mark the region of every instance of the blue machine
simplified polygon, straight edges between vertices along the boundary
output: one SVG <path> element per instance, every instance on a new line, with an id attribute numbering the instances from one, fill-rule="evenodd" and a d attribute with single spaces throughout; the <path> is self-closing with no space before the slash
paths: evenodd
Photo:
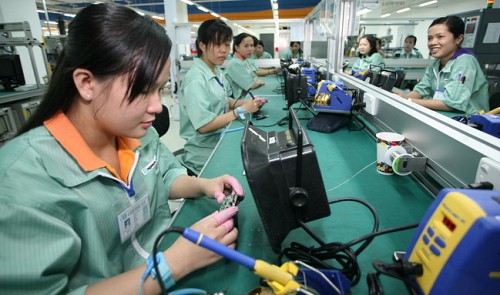
<path id="1" fill-rule="evenodd" d="M 486 114 L 481 115 L 475 114 L 470 117 L 469 122 L 478 125 L 480 130 L 484 132 L 494 136 L 498 138 L 500 138 L 500 116 L 498 115 Z"/>
<path id="2" fill-rule="evenodd" d="M 343 113 L 350 113 L 352 105 L 352 97 L 343 90 L 344 86 L 343 81 L 337 81 L 323 80 L 318 83 L 317 92 L 315 96 L 313 106 L 316 111 L 320 112 Z"/>
<path id="3" fill-rule="evenodd" d="M 423 219 L 406 253 L 405 260 L 422 264 L 423 268 L 423 275 L 411 278 L 419 294 L 500 294 L 500 191 L 480 190 L 461 190 L 443 189 L 436 198 Z"/>

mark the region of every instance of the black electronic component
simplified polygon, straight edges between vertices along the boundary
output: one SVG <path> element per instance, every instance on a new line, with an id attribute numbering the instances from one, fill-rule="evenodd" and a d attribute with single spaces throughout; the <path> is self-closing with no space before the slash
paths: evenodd
<path id="1" fill-rule="evenodd" d="M 277 254 L 280 250 L 281 243 L 292 229 L 298 228 L 302 222 L 307 222 L 331 215 L 321 173 L 314 148 L 302 128 L 293 108 L 290 108 L 289 129 L 281 132 L 271 131 L 267 132 L 253 126 L 248 122 L 245 129 L 241 145 L 244 168 L 251 191 L 271 247 Z"/>
<path id="2" fill-rule="evenodd" d="M 14 87 L 26 84 L 25 79 L 19 55 L 11 54 L 0 55 L 0 81 L 3 86 L 4 91 L 14 91 Z"/>
<path id="3" fill-rule="evenodd" d="M 304 101 L 308 98 L 307 85 L 307 76 L 301 75 L 299 70 L 299 74 L 295 75 L 296 74 L 287 74 L 285 80 L 285 98 L 287 102 L 288 107 L 290 107 L 295 103 L 302 101 Z"/>

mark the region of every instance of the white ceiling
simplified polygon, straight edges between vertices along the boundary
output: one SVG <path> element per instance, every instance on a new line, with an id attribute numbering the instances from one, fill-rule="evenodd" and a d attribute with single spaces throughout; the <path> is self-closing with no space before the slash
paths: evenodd
<path id="1" fill-rule="evenodd" d="M 392 12 L 390 16 L 385 18 L 380 19 L 381 11 L 380 0 L 376 3 L 377 0 L 361 0 L 366 3 L 361 5 L 375 7 L 373 11 L 361 16 L 361 19 L 367 21 L 372 21 L 409 20 L 413 19 L 417 20 L 422 19 L 435 19 L 443 16 L 485 8 L 486 4 L 486 0 L 438 0 L 438 3 L 423 7 L 418 7 L 418 5 L 410 6 L 411 11 L 400 13 Z"/>

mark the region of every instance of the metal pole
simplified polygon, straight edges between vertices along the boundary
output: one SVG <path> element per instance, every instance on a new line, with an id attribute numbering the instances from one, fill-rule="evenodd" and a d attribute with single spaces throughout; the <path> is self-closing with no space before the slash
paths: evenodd
<path id="1" fill-rule="evenodd" d="M 46 24 L 49 32 L 49 36 L 51 36 L 51 31 L 49 22 L 48 9 L 47 11 L 46 1 L 44 0 L 42 0 L 43 5 L 46 19 Z"/>

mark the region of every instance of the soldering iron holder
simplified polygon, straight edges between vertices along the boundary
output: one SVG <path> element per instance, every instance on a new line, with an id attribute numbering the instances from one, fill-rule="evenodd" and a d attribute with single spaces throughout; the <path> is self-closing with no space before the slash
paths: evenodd
<path id="1" fill-rule="evenodd" d="M 411 153 L 407 151 L 411 149 L 411 147 L 393 146 L 386 151 L 385 155 L 385 159 L 386 163 L 392 163 L 391 165 L 395 173 L 402 176 L 406 176 L 415 171 L 424 171 L 427 163 L 427 158 L 415 152 Z"/>

